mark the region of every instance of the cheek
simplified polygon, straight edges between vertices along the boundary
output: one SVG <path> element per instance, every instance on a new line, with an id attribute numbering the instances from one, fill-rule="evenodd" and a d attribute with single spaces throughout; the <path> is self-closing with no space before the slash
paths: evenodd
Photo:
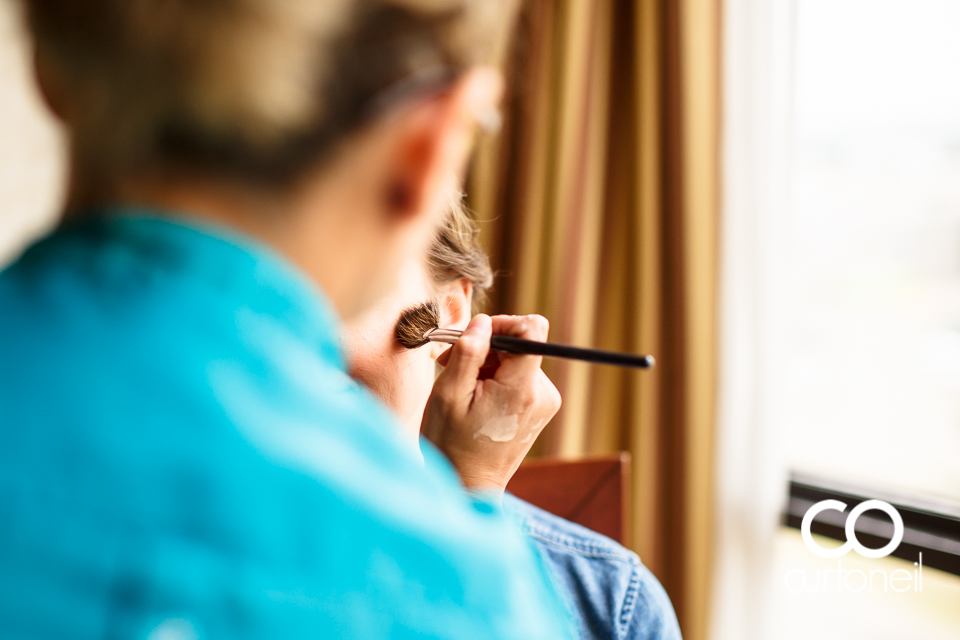
<path id="1" fill-rule="evenodd" d="M 404 431 L 408 433 L 415 439 L 419 433 L 424 409 L 428 398 L 431 392 L 435 375 L 436 365 L 424 348 L 412 354 L 400 371 L 402 383 L 396 391 L 396 403 L 394 407 L 401 421 Z"/>
<path id="2" fill-rule="evenodd" d="M 431 391 L 435 373 L 435 364 L 425 349 L 415 351 L 402 351 L 390 354 L 374 353 L 368 350 L 355 353 L 355 357 L 349 368 L 351 375 L 366 386 L 397 414 L 404 424 L 410 422 L 410 429 L 419 430 L 419 417 Z"/>
<path id="3" fill-rule="evenodd" d="M 422 349 L 416 355 L 416 359 L 411 361 L 405 368 L 404 373 L 406 400 L 407 407 L 410 412 L 422 411 L 431 392 L 436 373 L 436 365 L 426 350 Z"/>
<path id="4" fill-rule="evenodd" d="M 427 354 L 400 348 L 393 340 L 383 340 L 356 341 L 356 347 L 349 350 L 350 356 L 349 371 L 351 375 L 366 386 L 399 415 L 408 412 L 411 399 L 411 387 L 420 376 L 416 374 L 420 360 L 426 358 Z"/>
<path id="5" fill-rule="evenodd" d="M 392 401 L 397 392 L 397 365 L 395 359 L 388 354 L 371 348 L 362 348 L 352 351 L 349 366 L 349 373 L 375 393 L 388 404 L 393 405 Z"/>

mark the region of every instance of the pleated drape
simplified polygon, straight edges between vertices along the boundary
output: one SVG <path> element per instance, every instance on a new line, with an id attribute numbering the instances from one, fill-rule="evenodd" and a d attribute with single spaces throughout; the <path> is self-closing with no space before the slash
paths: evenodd
<path id="1" fill-rule="evenodd" d="M 496 313 L 541 313 L 551 320 L 551 340 L 574 344 L 654 354 L 658 361 L 655 371 L 642 372 L 556 361 L 544 365 L 564 396 L 564 407 L 537 444 L 533 455 L 576 457 L 627 450 L 633 454 L 631 544 L 672 595 L 687 640 L 705 638 L 712 541 L 712 489 L 716 359 L 716 317 L 720 94 L 720 0 L 525 0 L 515 53 L 511 58 L 504 130 L 494 138 L 483 140 L 466 190 L 499 276 L 489 307 Z"/>

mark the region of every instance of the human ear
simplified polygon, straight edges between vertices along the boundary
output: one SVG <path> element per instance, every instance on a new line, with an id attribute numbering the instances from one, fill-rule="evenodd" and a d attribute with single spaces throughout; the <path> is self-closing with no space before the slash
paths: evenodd
<path id="1" fill-rule="evenodd" d="M 463 330 L 469 322 L 472 316 L 472 283 L 466 278 L 460 278 L 443 287 L 442 291 L 437 300 L 440 309 L 441 327 L 446 328 Z M 435 359 L 448 347 L 444 344 L 430 343 L 431 352 L 430 356 Z"/>
<path id="2" fill-rule="evenodd" d="M 416 217 L 439 211 L 443 202 L 464 172 L 472 143 L 473 133 L 478 121 L 494 109 L 502 91 L 502 80 L 498 71 L 479 67 L 465 74 L 444 92 L 419 101 L 396 118 L 393 124 L 396 142 L 387 174 L 387 183 L 384 188 L 385 209 L 395 220 Z"/>

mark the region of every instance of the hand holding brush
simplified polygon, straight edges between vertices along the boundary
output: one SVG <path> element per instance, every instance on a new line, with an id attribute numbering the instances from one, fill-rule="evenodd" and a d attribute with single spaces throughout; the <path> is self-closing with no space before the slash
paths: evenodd
<path id="1" fill-rule="evenodd" d="M 423 415 L 421 433 L 449 458 L 467 488 L 501 492 L 542 430 L 559 409 L 561 402 L 560 393 L 541 369 L 542 358 L 533 355 L 493 354 L 489 351 L 492 333 L 513 335 L 542 341 L 548 336 L 548 322 L 540 316 L 497 316 L 492 318 L 482 314 L 473 318 L 455 345 L 441 355 L 437 361 L 444 369 L 436 378 Z"/>
<path id="2" fill-rule="evenodd" d="M 652 355 L 640 355 L 577 347 L 546 342 L 542 342 L 504 335 L 492 335 L 490 342 L 490 349 L 504 353 L 534 355 L 570 359 L 600 364 L 605 364 L 633 368 L 648 369 L 654 367 L 655 361 Z M 463 332 L 457 330 L 440 328 L 440 307 L 434 302 L 427 302 L 404 312 L 397 325 L 397 339 L 400 344 L 409 349 L 417 348 L 431 342 L 441 342 L 455 345 Z"/>

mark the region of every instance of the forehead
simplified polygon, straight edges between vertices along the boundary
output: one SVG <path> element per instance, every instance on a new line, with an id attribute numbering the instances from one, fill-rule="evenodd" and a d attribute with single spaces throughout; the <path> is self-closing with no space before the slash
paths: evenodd
<path id="1" fill-rule="evenodd" d="M 347 324 L 348 331 L 360 330 L 366 332 L 375 332 L 392 331 L 401 313 L 405 310 L 427 301 L 431 296 L 426 271 L 420 260 L 410 259 L 397 272 L 393 288 L 385 294 L 365 313 L 355 320 Z"/>
<path id="2" fill-rule="evenodd" d="M 431 289 L 426 269 L 421 260 L 415 258 L 406 261 L 398 271 L 393 289 L 386 294 L 383 302 L 392 307 L 397 305 L 402 309 L 421 303 L 430 297 Z"/>

